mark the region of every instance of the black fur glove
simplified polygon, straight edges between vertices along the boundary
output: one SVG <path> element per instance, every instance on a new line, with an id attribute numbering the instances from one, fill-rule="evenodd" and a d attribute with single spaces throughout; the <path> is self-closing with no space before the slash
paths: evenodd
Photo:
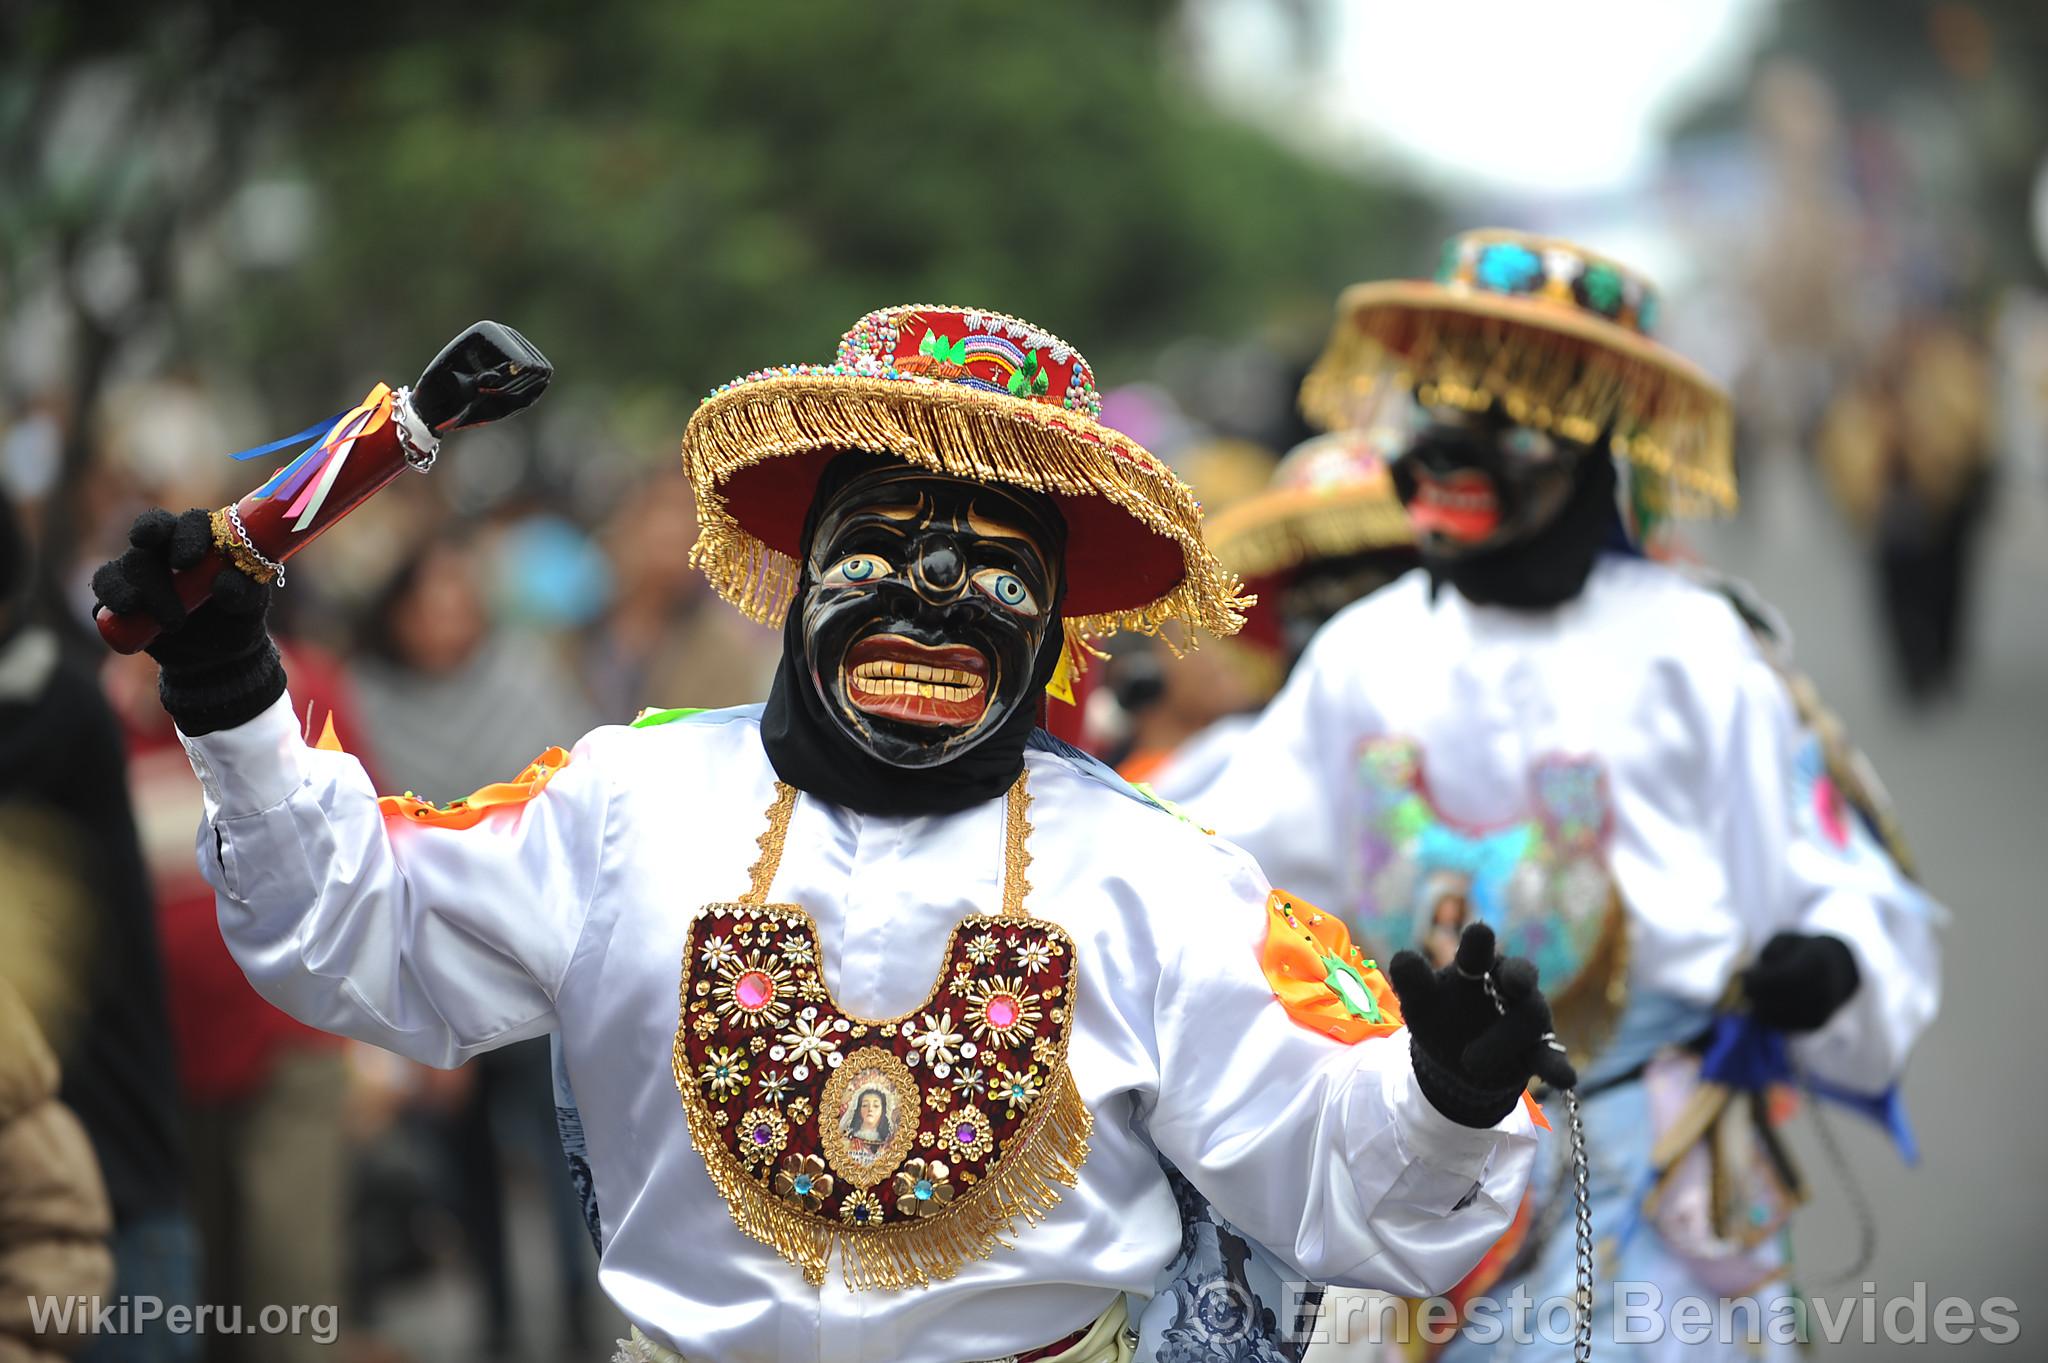
<path id="1" fill-rule="evenodd" d="M 1755 1018 L 1768 1026 L 1792 1032 L 1810 1032 L 1823 1026 L 1855 993 L 1860 983 L 1860 970 L 1851 949 L 1842 941 L 1829 935 L 1780 932 L 1767 941 L 1755 963 L 1743 973 L 1743 991 Z"/>
<path id="2" fill-rule="evenodd" d="M 230 565 L 214 581 L 211 598 L 188 614 L 176 593 L 171 573 L 195 565 L 214 544 L 208 511 L 196 508 L 179 515 L 154 507 L 133 522 L 127 551 L 96 569 L 90 584 L 99 604 L 120 615 L 140 611 L 155 620 L 162 631 L 146 650 L 159 664 L 159 698 L 182 732 L 193 737 L 240 725 L 263 711 L 284 692 L 286 681 L 280 657 L 264 626 L 271 589 Z"/>
<path id="3" fill-rule="evenodd" d="M 1419 1085 L 1432 1106 L 1456 1123 L 1473 1128 L 1491 1128 L 1513 1111 L 1533 1074 L 1555 1089 L 1576 1085 L 1576 1074 L 1563 1053 L 1545 1039 L 1552 1031 L 1551 1009 L 1537 987 L 1537 968 L 1527 960 L 1498 958 L 1493 931 L 1482 923 L 1466 926 L 1453 964 L 1435 971 L 1413 950 L 1394 955 L 1387 972 L 1411 1035 L 1411 1055 Z M 1491 975 L 1504 1013 L 1487 993 L 1483 977 Z"/>

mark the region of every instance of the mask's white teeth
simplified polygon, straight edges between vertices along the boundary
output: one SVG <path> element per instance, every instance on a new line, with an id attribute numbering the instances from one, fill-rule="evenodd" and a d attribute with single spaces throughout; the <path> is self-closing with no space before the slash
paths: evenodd
<path id="1" fill-rule="evenodd" d="M 975 673 L 960 669 L 883 659 L 857 664 L 850 672 L 851 679 L 863 690 L 873 694 L 928 694 L 950 699 L 960 699 L 981 693 L 985 686 L 984 678 Z M 915 691 L 908 688 L 920 685 L 930 689 Z"/>
<path id="2" fill-rule="evenodd" d="M 984 679 L 973 673 L 918 664 L 900 664 L 884 661 L 859 665 L 848 674 L 856 689 L 870 696 L 914 696 L 952 702 L 964 702 L 981 694 L 985 688 Z M 898 673 L 917 668 L 929 676 L 930 681 Z"/>

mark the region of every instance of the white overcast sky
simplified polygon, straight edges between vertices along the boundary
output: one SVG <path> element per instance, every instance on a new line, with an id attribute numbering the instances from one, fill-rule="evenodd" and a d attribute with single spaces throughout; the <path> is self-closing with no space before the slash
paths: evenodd
<path id="1" fill-rule="evenodd" d="M 1221 97 L 1246 103 L 1299 140 L 1336 152 L 1390 157 L 1420 178 L 1448 189 L 1564 194 L 1618 189 L 1640 180 L 1654 167 L 1660 129 L 1696 99 L 1739 78 L 1778 0 L 1308 0 L 1326 9 L 1330 41 L 1305 89 L 1290 62 L 1271 0 L 1191 0 L 1200 69 Z"/>

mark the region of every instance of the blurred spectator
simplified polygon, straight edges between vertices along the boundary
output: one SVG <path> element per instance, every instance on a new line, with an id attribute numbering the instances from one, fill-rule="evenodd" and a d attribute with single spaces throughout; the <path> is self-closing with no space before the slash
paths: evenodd
<path id="1" fill-rule="evenodd" d="M 272 1303 L 338 1304 L 342 1299 L 348 1149 L 344 1128 L 345 1077 L 338 1038 L 298 1024 L 252 990 L 221 939 L 212 890 L 199 875 L 191 834 L 201 816 L 201 795 L 170 719 L 156 699 L 156 667 L 145 654 L 109 657 L 105 673 L 110 700 L 124 724 L 139 832 L 157 903 L 172 1029 L 186 1109 L 194 1209 L 205 1253 L 205 1301 L 240 1306 L 247 1320 Z M 335 664 L 315 649 L 287 644 L 283 649 L 293 700 L 304 709 L 316 739 L 330 720 L 342 736 L 359 732 Z M 312 1334 L 263 1340 L 264 1363 L 327 1357 Z M 245 1339 L 212 1333 L 204 1341 L 209 1363 L 256 1357 Z"/>
<path id="2" fill-rule="evenodd" d="M 28 553 L 11 505 L 0 501 L 0 806 L 14 816 L 51 820 L 57 856 L 70 851 L 85 889 L 80 912 L 91 920 L 72 929 L 86 945 L 84 977 L 68 975 L 61 960 L 42 966 L 13 958 L 9 971 L 43 975 L 48 994 L 80 1019 L 58 1039 L 63 1076 L 60 1096 L 85 1126 L 97 1155 L 113 1208 L 116 1293 L 160 1298 L 167 1305 L 194 1304 L 198 1272 L 196 1236 L 185 1207 L 186 1171 L 152 903 L 131 813 L 120 734 L 91 669 L 63 655 L 52 631 L 25 622 L 17 604 L 26 598 Z M 97 1336 L 82 1356 L 93 1363 L 192 1358 L 195 1336 L 154 1333 Z M 10 897 L 7 914 L 30 915 L 36 905 Z"/>
<path id="3" fill-rule="evenodd" d="M 587 636 L 579 655 L 584 684 L 603 722 L 624 723 L 647 707 L 722 707 L 764 700 L 777 656 L 779 636 L 748 621 L 716 600 L 704 578 L 689 565 L 689 553 L 696 534 L 695 509 L 688 483 L 677 473 L 667 472 L 647 480 L 622 499 L 604 535 L 615 587 L 610 607 Z"/>
<path id="4" fill-rule="evenodd" d="M 0 979 L 0 1285 L 0 1363 L 51 1363 L 74 1352 L 83 1339 L 78 1331 L 38 1331 L 28 1309 L 33 1298 L 99 1297 L 112 1287 L 115 1272 L 107 1243 L 112 1217 L 92 1146 L 77 1119 L 57 1098 L 58 1069 L 55 1057 L 19 995 L 5 979 Z"/>
<path id="5" fill-rule="evenodd" d="M 1271 659 L 1233 639 L 1203 638 L 1192 651 L 1178 635 L 1156 639 L 1129 634 L 1110 641 L 1100 668 L 1099 689 L 1087 698 L 1085 746 L 1096 752 L 1133 782 L 1147 783 L 1188 741 L 1220 720 L 1256 711 L 1278 686 L 1281 675 Z M 1225 438 L 1195 440 L 1176 454 L 1176 471 L 1197 492 L 1207 520 L 1263 491 L 1277 460 L 1270 450 L 1246 441 Z"/>
<path id="6" fill-rule="evenodd" d="M 1971 562 L 1986 506 L 1991 452 L 1992 383 L 1981 345 L 1949 318 L 1913 320 L 1900 329 L 1863 383 L 1838 397 L 1828 413 L 1820 445 L 1822 468 L 1837 502 L 1875 547 L 1878 595 L 1897 678 L 1909 699 L 1922 703 L 1957 685 L 1963 660 Z"/>
<path id="7" fill-rule="evenodd" d="M 548 639 L 504 629 L 490 617 L 476 553 L 466 540 L 440 539 L 426 543 L 396 573 L 372 608 L 355 674 L 366 743 L 390 786 L 444 802 L 514 774 L 550 745 L 572 746 L 596 721 Z M 473 1061 L 446 1090 L 438 1109 L 412 1114 L 443 1144 L 448 1194 L 470 1256 L 484 1283 L 484 1346 L 493 1357 L 512 1354 L 518 1321 L 507 1250 L 505 1196 L 508 1155 L 522 1159 L 539 1176 L 554 1233 L 555 1258 L 571 1339 L 580 1339 L 591 1294 L 590 1249 L 561 1162 L 553 1121 L 551 1072 L 546 1044 L 537 1040 L 496 1050 Z"/>
<path id="8" fill-rule="evenodd" d="M 489 615 L 475 550 L 464 540 L 438 539 L 424 544 L 399 568 L 371 608 L 354 676 L 367 743 L 391 789 L 446 802 L 492 782 L 509 779 L 549 745 L 572 746 L 596 721 L 548 640 L 499 628 Z"/>
<path id="9" fill-rule="evenodd" d="M 1149 782 L 1187 742 L 1223 718 L 1254 713 L 1278 686 L 1279 672 L 1270 659 L 1228 640 L 1204 640 L 1201 647 L 1175 658 L 1166 642 L 1137 636 L 1114 642 L 1107 660 L 1098 664 L 1103 670 L 1103 697 L 1113 701 L 1116 718 L 1095 735 L 1101 751 L 1125 778 L 1136 783 Z M 1096 702 L 1090 720 L 1111 708 Z"/>

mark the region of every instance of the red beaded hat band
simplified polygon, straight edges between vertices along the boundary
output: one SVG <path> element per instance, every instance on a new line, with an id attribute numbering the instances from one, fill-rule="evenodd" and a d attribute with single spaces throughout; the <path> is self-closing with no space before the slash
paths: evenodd
<path id="1" fill-rule="evenodd" d="M 915 305 L 877 310 L 860 319 L 843 337 L 833 362 L 761 369 L 712 391 L 691 419 L 682 442 L 685 466 L 699 497 L 700 536 L 692 557 L 725 599 L 764 624 L 780 621 L 796 590 L 802 527 L 818 477 L 833 455 L 849 449 L 873 450 L 951 476 L 1020 486 L 1051 495 L 1068 523 L 1066 616 L 1081 633 L 1101 635 L 1128 628 L 1151 633 L 1173 620 L 1224 636 L 1242 625 L 1241 584 L 1215 562 L 1202 540 L 1199 505 L 1173 472 L 1129 437 L 1099 422 L 1100 400 L 1092 367 L 1070 344 L 1019 319 L 978 309 Z"/>

